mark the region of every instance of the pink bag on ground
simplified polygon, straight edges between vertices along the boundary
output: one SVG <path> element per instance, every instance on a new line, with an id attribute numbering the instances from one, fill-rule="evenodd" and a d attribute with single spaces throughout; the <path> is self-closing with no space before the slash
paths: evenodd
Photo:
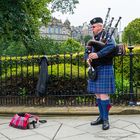
<path id="1" fill-rule="evenodd" d="M 24 129 L 28 129 L 32 127 L 33 128 L 35 128 L 37 123 L 39 120 L 40 119 L 36 116 L 26 113 L 18 113 L 20 114 L 15 114 L 14 116 L 11 120 L 9 126 L 12 126 L 16 128 Z"/>

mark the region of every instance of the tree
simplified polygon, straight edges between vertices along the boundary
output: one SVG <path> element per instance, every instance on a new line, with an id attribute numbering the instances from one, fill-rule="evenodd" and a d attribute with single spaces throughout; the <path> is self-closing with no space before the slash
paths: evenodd
<path id="1" fill-rule="evenodd" d="M 89 40 L 93 38 L 92 37 L 91 35 L 86 35 L 85 37 L 84 35 L 84 38 L 85 46 Z"/>
<path id="2" fill-rule="evenodd" d="M 70 53 L 68 52 L 74 53 L 79 52 L 84 50 L 84 48 L 80 43 L 75 40 L 71 38 L 68 39 L 64 42 L 62 43 L 61 48 L 61 53 Z"/>
<path id="3" fill-rule="evenodd" d="M 80 3 L 79 2 L 78 0 L 53 0 L 52 3 L 52 8 L 51 6 L 53 13 L 55 11 L 59 11 L 63 13 L 63 14 L 66 13 L 72 13 L 73 15 L 74 11 L 72 11 L 76 8 L 76 4 Z"/>
<path id="4" fill-rule="evenodd" d="M 1 11 L 0 16 L 0 28 L 1 26 L 0 34 L 1 40 L 5 42 L 12 41 L 19 42 L 19 41 L 23 42 L 26 47 L 28 46 L 28 41 L 33 39 L 40 34 L 38 28 L 41 22 L 45 23 L 49 20 L 50 16 L 50 11 L 47 9 L 46 4 L 50 2 L 50 0 L 1 0 L 0 7 Z M 39 20 L 40 18 L 40 22 Z"/>
<path id="5" fill-rule="evenodd" d="M 68 12 L 72 11 L 73 13 L 73 8 L 75 8 L 75 4 L 77 4 L 77 1 L 75 0 L 69 0 L 65 1 L 59 0 L 0 0 L 0 43 L 2 44 L 0 47 L 7 46 L 4 44 L 8 44 L 11 41 L 19 42 L 23 42 L 23 43 L 26 47 L 28 50 L 28 42 L 35 39 L 39 36 L 39 27 L 43 22 L 43 24 L 47 24 L 51 16 L 51 13 L 49 9 L 49 5 L 52 1 L 52 5 L 53 11 L 58 10 L 64 13 L 70 11 Z"/>
<path id="6" fill-rule="evenodd" d="M 129 37 L 131 39 L 131 43 L 134 44 L 140 44 L 140 18 L 136 18 L 136 19 L 129 23 L 127 27 L 124 29 L 123 36 L 122 35 L 123 42 L 128 43 Z"/>

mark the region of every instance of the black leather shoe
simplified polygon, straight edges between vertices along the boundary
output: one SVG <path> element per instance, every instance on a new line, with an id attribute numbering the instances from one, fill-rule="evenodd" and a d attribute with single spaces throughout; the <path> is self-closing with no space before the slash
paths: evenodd
<path id="1" fill-rule="evenodd" d="M 102 129 L 104 130 L 108 130 L 110 128 L 109 121 L 108 120 L 104 120 L 103 122 Z"/>
<path id="2" fill-rule="evenodd" d="M 91 124 L 92 125 L 96 125 L 103 124 L 103 121 L 99 116 L 96 121 L 92 121 Z"/>

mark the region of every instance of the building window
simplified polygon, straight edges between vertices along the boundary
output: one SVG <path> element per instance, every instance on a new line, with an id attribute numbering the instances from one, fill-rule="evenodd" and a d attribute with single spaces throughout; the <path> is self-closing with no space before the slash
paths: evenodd
<path id="1" fill-rule="evenodd" d="M 48 30 L 49 35 L 51 32 L 51 27 L 49 25 Z"/>
<path id="2" fill-rule="evenodd" d="M 58 27 L 58 34 L 61 34 L 61 29 L 62 28 Z"/>
<path id="3" fill-rule="evenodd" d="M 56 33 L 56 27 L 55 26 L 53 27 L 54 33 Z"/>
<path id="4" fill-rule="evenodd" d="M 51 33 L 54 33 L 54 29 L 55 28 L 51 27 Z"/>

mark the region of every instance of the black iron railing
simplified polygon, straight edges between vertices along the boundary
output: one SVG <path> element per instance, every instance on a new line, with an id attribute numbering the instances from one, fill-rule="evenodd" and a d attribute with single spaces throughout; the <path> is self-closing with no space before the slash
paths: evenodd
<path id="1" fill-rule="evenodd" d="M 0 56 L 0 105 L 27 105 L 62 106 L 71 105 L 75 106 L 82 105 L 86 105 L 90 106 L 95 104 L 94 95 L 87 93 L 87 66 L 86 62 L 83 58 L 83 54 L 70 54 L 58 55 L 60 54 L 48 56 L 49 65 L 48 70 L 50 78 L 47 92 L 45 97 L 36 97 L 36 89 L 40 68 L 39 64 L 41 56 L 12 57 L 4 56 Z M 114 71 L 116 79 L 116 94 L 111 96 L 112 103 L 117 104 L 128 104 L 130 100 L 130 87 L 133 88 L 133 100 L 136 101 L 140 100 L 139 95 L 140 91 L 139 75 L 140 70 L 138 66 L 139 66 L 140 62 L 140 54 L 133 54 L 133 68 L 131 67 L 132 63 L 130 63 L 130 54 L 114 58 Z M 130 85 L 130 75 L 131 75 L 131 80 L 133 80 L 133 85 Z"/>

